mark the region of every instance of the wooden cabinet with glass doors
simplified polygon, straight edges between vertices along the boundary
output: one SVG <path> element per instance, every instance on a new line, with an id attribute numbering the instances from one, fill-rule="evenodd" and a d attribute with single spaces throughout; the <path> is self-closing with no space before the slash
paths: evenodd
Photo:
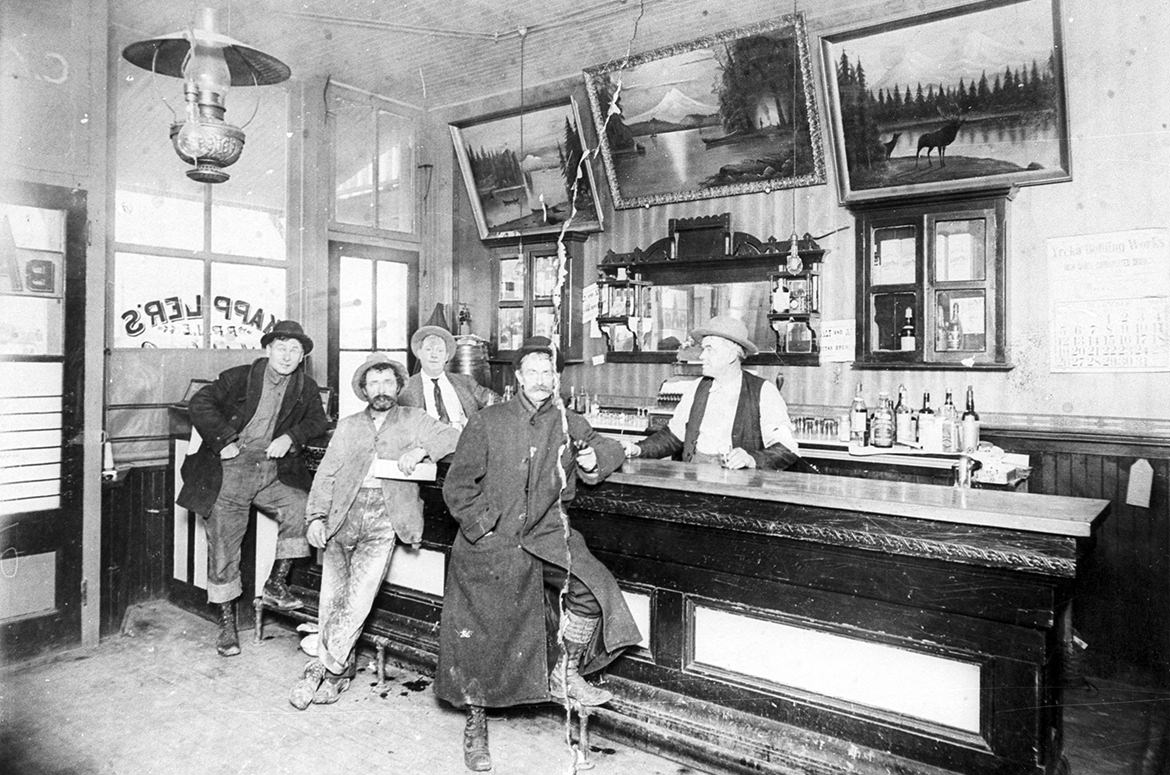
<path id="1" fill-rule="evenodd" d="M 558 247 L 557 235 L 498 244 L 492 248 L 495 296 L 492 342 L 495 352 L 494 361 L 510 362 L 512 356 L 528 336 L 546 336 L 559 344 L 568 362 L 580 361 L 583 350 L 583 328 L 581 321 L 582 252 L 586 235 L 567 233 L 563 236 L 565 272 L 558 296 L 557 287 L 561 264 Z"/>
<path id="2" fill-rule="evenodd" d="M 1006 192 L 936 200 L 873 204 L 856 207 L 858 264 L 857 275 L 857 366 L 862 367 L 1008 369 L 1005 308 Z"/>

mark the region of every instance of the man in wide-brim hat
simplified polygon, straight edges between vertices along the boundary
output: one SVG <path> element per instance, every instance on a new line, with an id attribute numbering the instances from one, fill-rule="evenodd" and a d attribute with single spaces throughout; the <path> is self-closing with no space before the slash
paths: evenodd
<path id="1" fill-rule="evenodd" d="M 423 509 L 416 482 L 375 477 L 374 460 L 396 461 L 400 471 L 409 476 L 426 457 L 436 461 L 454 450 L 459 433 L 416 408 L 398 406 L 396 397 L 406 377 L 406 369 L 383 353 L 373 353 L 356 370 L 351 381 L 355 393 L 368 407 L 340 420 L 314 478 L 306 507 L 307 539 L 312 546 L 324 549 L 319 606 L 320 639 L 317 659 L 310 662 L 290 693 L 290 703 L 302 711 L 311 704 L 332 704 L 347 687 L 355 673 L 354 648 L 391 561 L 396 542 L 418 545 L 423 533 Z"/>
<path id="2" fill-rule="evenodd" d="M 497 394 L 467 375 L 449 372 L 445 369 L 456 351 L 456 341 L 444 323 L 440 305 L 437 305 L 430 321 L 415 332 L 411 338 L 411 349 L 420 363 L 420 371 L 407 380 L 398 398 L 400 405 L 422 408 L 433 417 L 460 430 L 465 427 L 470 416 L 499 398 Z"/>
<path id="3" fill-rule="evenodd" d="M 193 396 L 188 407 L 191 422 L 202 438 L 202 445 L 182 463 L 183 487 L 176 502 L 205 518 L 208 542 L 207 601 L 220 607 L 220 629 L 216 650 L 222 657 L 240 654 L 234 604 L 243 591 L 240 572 L 241 546 L 252 506 L 276 519 L 279 524 L 275 560 L 262 592 L 266 604 L 282 610 L 298 609 L 304 604 L 291 593 L 286 583 L 293 559 L 310 555 L 305 536 L 304 507 L 312 478 L 302 455 L 306 443 L 326 432 L 328 421 L 321 403 L 319 385 L 302 369 L 303 358 L 313 350 L 313 342 L 297 321 L 285 320 L 278 322 L 260 338 L 267 357 L 227 370 Z"/>
<path id="4" fill-rule="evenodd" d="M 627 456 L 654 458 L 672 457 L 688 462 L 715 463 L 731 469 L 749 468 L 808 471 L 812 470 L 801 458 L 785 402 L 773 383 L 743 370 L 742 360 L 760 351 L 749 337 L 746 325 L 733 315 L 716 316 L 692 332 L 691 339 L 699 343 L 703 377 L 682 390 L 682 397 L 667 425 L 644 440 L 626 445 Z"/>

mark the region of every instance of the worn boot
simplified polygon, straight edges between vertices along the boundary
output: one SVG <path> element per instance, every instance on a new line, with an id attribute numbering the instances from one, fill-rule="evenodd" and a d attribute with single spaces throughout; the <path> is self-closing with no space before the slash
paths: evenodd
<path id="1" fill-rule="evenodd" d="M 304 710 L 312 703 L 314 697 L 327 673 L 325 666 L 318 660 L 310 660 L 305 666 L 302 678 L 295 684 L 290 692 L 289 699 L 290 703 L 299 710 Z"/>
<path id="2" fill-rule="evenodd" d="M 492 763 L 488 743 L 487 719 L 485 709 L 479 706 L 469 705 L 463 740 L 463 748 L 465 765 L 469 770 L 482 772 L 492 770 Z"/>
<path id="3" fill-rule="evenodd" d="M 570 611 L 566 611 L 563 626 L 563 650 L 550 675 L 549 686 L 550 695 L 559 700 L 571 699 L 583 705 L 592 706 L 604 705 L 614 698 L 612 693 L 586 682 L 580 673 L 580 662 L 592 639 L 600 620 L 581 616 Z"/>
<path id="4" fill-rule="evenodd" d="M 263 600 L 265 604 L 277 610 L 288 611 L 299 609 L 304 605 L 303 601 L 292 594 L 288 587 L 287 582 L 292 563 L 292 558 L 276 559 L 263 588 Z"/>
<path id="5" fill-rule="evenodd" d="M 229 602 L 220 604 L 219 624 L 220 628 L 216 644 L 217 653 L 221 656 L 227 657 L 241 654 L 236 625 L 236 607 L 234 600 Z"/>

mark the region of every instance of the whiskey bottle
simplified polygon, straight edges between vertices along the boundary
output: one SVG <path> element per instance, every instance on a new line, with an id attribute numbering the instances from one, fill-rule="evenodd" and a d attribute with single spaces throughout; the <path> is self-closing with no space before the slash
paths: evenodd
<path id="1" fill-rule="evenodd" d="M 908 305 L 905 310 L 903 323 L 900 329 L 899 342 L 899 349 L 903 351 L 911 351 L 915 350 L 917 345 L 915 324 L 912 305 Z"/>
<path id="2" fill-rule="evenodd" d="M 894 413 L 888 393 L 881 391 L 879 395 L 878 404 L 873 417 L 871 438 L 873 447 L 889 448 L 893 446 L 894 436 Z"/>
<path id="3" fill-rule="evenodd" d="M 974 404 L 973 386 L 968 385 L 966 396 L 966 408 L 961 418 L 962 438 L 962 451 L 967 452 L 973 452 L 978 447 L 980 434 L 980 419 Z"/>
<path id="4" fill-rule="evenodd" d="M 947 389 L 944 404 L 940 410 L 941 426 L 941 443 L 943 452 L 957 452 L 961 451 L 958 441 L 959 423 L 959 415 L 953 402 L 951 389 Z"/>
<path id="5" fill-rule="evenodd" d="M 947 325 L 946 336 L 947 350 L 959 350 L 963 349 L 963 334 L 961 324 L 959 318 L 959 306 L 957 302 L 952 305 L 952 313 Z"/>
<path id="6" fill-rule="evenodd" d="M 918 420 L 918 439 L 924 451 L 937 452 L 941 450 L 941 439 L 939 431 L 939 419 L 935 414 L 930 404 L 930 393 L 925 391 L 922 407 L 919 411 Z"/>
<path id="7" fill-rule="evenodd" d="M 895 442 L 899 444 L 912 444 L 917 441 L 913 426 L 913 414 L 905 398 L 906 389 L 904 385 L 898 385 L 898 400 L 894 409 L 895 429 Z"/>
<path id="8" fill-rule="evenodd" d="M 867 408 L 862 391 L 862 385 L 859 383 L 851 405 L 850 416 L 850 444 L 860 445 L 864 446 L 866 439 L 866 430 L 868 417 Z"/>

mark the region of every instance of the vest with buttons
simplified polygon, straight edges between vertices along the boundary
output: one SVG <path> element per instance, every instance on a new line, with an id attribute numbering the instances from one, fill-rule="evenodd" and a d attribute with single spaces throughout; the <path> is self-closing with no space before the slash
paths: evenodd
<path id="1" fill-rule="evenodd" d="M 750 452 L 756 452 L 764 448 L 760 425 L 760 393 L 764 380 L 758 376 L 742 371 L 742 383 L 732 427 L 732 448 L 740 447 Z M 703 377 L 696 389 L 686 427 L 681 460 L 688 462 L 694 458 L 701 423 L 705 413 L 710 390 L 714 380 L 710 377 Z"/>

